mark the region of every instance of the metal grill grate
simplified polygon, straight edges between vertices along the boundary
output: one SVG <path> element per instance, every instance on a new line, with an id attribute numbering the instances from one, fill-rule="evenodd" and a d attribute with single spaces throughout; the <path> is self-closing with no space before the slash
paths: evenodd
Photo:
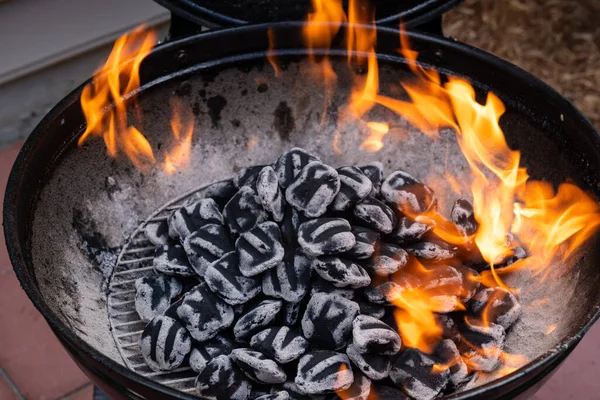
<path id="1" fill-rule="evenodd" d="M 160 208 L 147 219 L 143 221 L 126 241 L 118 257 L 116 265 L 108 283 L 107 308 L 111 332 L 125 365 L 132 370 L 159 383 L 184 392 L 195 392 L 194 382 L 197 374 L 188 367 L 179 368 L 171 371 L 157 372 L 150 369 L 146 364 L 140 352 L 139 341 L 140 336 L 146 323 L 140 319 L 135 309 L 135 280 L 151 274 L 153 269 L 152 265 L 153 255 L 156 248 L 147 238 L 144 231 L 145 226 L 150 222 L 165 220 L 171 212 L 179 208 L 188 199 L 201 191 L 205 187 L 201 187 L 179 197 Z"/>

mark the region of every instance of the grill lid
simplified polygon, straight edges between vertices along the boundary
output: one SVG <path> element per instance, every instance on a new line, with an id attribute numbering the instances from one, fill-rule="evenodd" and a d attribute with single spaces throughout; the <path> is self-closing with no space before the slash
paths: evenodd
<path id="1" fill-rule="evenodd" d="M 153 0 L 171 11 L 175 16 L 195 24 L 208 27 L 228 27 L 256 23 L 304 20 L 311 7 L 311 0 Z M 395 23 L 402 20 L 408 28 L 420 25 L 438 18 L 445 12 L 457 5 L 461 0 L 371 0 L 371 4 L 376 8 L 376 20 L 378 24 Z M 348 0 L 343 0 L 344 5 L 347 9 Z"/>

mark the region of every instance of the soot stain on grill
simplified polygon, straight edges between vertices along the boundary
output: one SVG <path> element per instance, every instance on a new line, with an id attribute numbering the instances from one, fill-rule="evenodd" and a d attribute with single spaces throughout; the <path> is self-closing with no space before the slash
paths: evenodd
<path id="1" fill-rule="evenodd" d="M 258 85 L 257 90 L 259 93 L 263 93 L 267 92 L 269 88 L 268 84 L 263 82 Z"/>
<path id="2" fill-rule="evenodd" d="M 217 128 L 221 119 L 221 113 L 228 101 L 221 95 L 217 95 L 208 99 L 206 103 L 208 108 L 209 115 L 211 119 L 213 128 Z"/>
<path id="3" fill-rule="evenodd" d="M 81 240 L 80 249 L 86 256 L 92 260 L 104 277 L 108 277 L 111 273 L 116 263 L 118 248 L 109 247 L 103 235 L 99 233 L 95 221 L 85 212 L 73 207 L 71 225 Z"/>
<path id="4" fill-rule="evenodd" d="M 277 131 L 282 139 L 285 140 L 289 139 L 289 135 L 295 128 L 295 119 L 292 110 L 285 101 L 281 101 L 277 107 L 274 112 L 274 126 Z"/>
<path id="5" fill-rule="evenodd" d="M 192 108 L 192 112 L 195 116 L 199 116 L 201 111 L 200 110 L 200 105 L 198 101 L 197 101 L 193 103 Z"/>
<path id="6" fill-rule="evenodd" d="M 191 82 L 186 80 L 186 81 L 181 82 L 174 92 L 176 96 L 181 97 L 186 97 L 190 95 L 192 90 L 192 86 Z"/>

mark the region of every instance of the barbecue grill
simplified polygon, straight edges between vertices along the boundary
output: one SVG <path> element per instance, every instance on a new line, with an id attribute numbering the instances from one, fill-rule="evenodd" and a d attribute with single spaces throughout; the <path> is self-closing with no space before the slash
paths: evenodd
<path id="1" fill-rule="evenodd" d="M 446 154 L 461 154 L 453 137 L 433 142 L 421 134 L 404 141 L 393 138 L 377 156 L 359 151 L 358 129 L 348 127 L 341 155 L 330 149 L 335 131 L 334 119 L 327 119 L 323 129 L 320 125 L 324 103 L 320 85 L 306 85 L 306 49 L 301 38 L 302 22 L 271 22 L 283 19 L 299 19 L 305 9 L 272 6 L 266 14 L 241 13 L 239 3 L 176 1 L 159 0 L 174 12 L 170 40 L 155 48 L 141 65 L 141 85 L 137 98 L 144 117 L 144 133 L 152 143 L 160 144 L 170 121 L 164 106 L 174 94 L 193 104 L 196 121 L 191 163 L 187 169 L 169 176 L 157 168 L 142 174 L 126 162 L 107 158 L 102 141 L 88 141 L 79 149 L 76 144 L 85 124 L 79 100 L 86 81 L 51 110 L 26 141 L 12 170 L 5 197 L 4 229 L 10 257 L 22 286 L 70 354 L 95 384 L 113 398 L 194 398 L 192 372 L 185 368 L 168 372 L 152 372 L 141 359 L 136 343 L 144 326 L 133 309 L 134 280 L 150 272 L 153 248 L 141 233 L 146 222 L 161 220 L 208 184 L 231 177 L 242 167 L 272 162 L 285 148 L 301 146 L 335 166 L 380 160 L 390 170 L 397 168 L 420 171 L 418 179 L 432 173 L 457 172 L 466 169 L 466 161 L 457 159 L 445 164 Z M 565 99 L 538 79 L 502 60 L 464 44 L 429 33 L 407 32 L 421 63 L 445 74 L 464 77 L 482 94 L 493 90 L 508 107 L 500 123 L 511 147 L 522 151 L 523 163 L 533 177 L 557 184 L 568 179 L 594 194 L 599 195 L 600 137 L 592 125 Z M 561 280 L 542 282 L 536 293 L 552 292 L 546 311 L 527 314 L 517 323 L 508 339 L 509 349 L 529 356 L 533 360 L 521 369 L 498 380 L 446 397 L 450 399 L 528 398 L 575 347 L 600 314 L 600 273 L 595 265 L 600 256 L 598 237 L 593 237 L 580 252 L 574 271 L 568 272 L 559 265 L 553 269 Z M 388 23 L 402 17 L 409 28 L 433 20 L 457 1 L 408 2 L 406 8 L 382 0 L 377 20 Z M 399 32 L 394 28 L 378 26 L 376 49 L 382 82 L 396 82 L 408 73 L 404 59 L 397 54 Z M 277 36 L 275 54 L 285 67 L 281 77 L 274 79 L 266 58 L 269 28 Z M 347 51 L 339 39 L 328 52 L 342 84 L 351 78 L 343 73 Z M 554 336 L 532 335 L 536 321 L 560 315 Z M 394 125 L 407 127 L 407 122 L 386 110 L 373 110 Z M 239 26 L 194 35 L 200 25 L 230 24 Z M 348 100 L 349 92 L 340 91 L 328 106 L 331 111 Z M 281 119 L 281 104 L 285 104 L 285 124 Z M 338 36 L 344 37 L 345 25 Z"/>

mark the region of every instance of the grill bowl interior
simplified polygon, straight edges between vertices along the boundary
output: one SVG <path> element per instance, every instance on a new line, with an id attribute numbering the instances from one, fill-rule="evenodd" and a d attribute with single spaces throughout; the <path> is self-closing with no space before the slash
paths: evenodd
<path id="1" fill-rule="evenodd" d="M 84 122 L 78 102 L 80 87 L 52 110 L 27 141 L 11 173 L 5 203 L 4 225 L 11 259 L 24 289 L 68 348 L 98 378 L 103 370 L 128 387 L 136 386 L 136 391 L 178 396 L 182 395 L 126 370 L 109 326 L 107 307 L 108 282 L 121 247 L 147 217 L 169 201 L 196 188 L 230 177 L 242 167 L 273 162 L 282 151 L 293 146 L 303 147 L 335 166 L 380 160 L 389 172 L 401 167 L 421 178 L 445 172 L 459 172 L 467 169 L 452 132 L 444 132 L 438 141 L 431 141 L 393 113 L 377 107 L 369 116 L 374 120 L 387 121 L 408 134 L 405 140 L 389 134 L 383 151 L 368 154 L 358 147 L 365 133 L 352 124 L 345 128 L 340 142 L 343 154 L 336 153 L 332 148 L 337 108 L 347 100 L 350 75 L 347 70 L 344 49 L 332 49 L 333 64 L 339 73 L 338 88 L 322 125 L 324 105 L 323 88 L 311 78 L 299 37 L 301 24 L 274 24 L 281 56 L 287 68 L 277 80 L 263 54 L 268 45 L 265 25 L 209 33 L 158 47 L 142 64 L 142 86 L 138 98 L 145 120 L 140 128 L 156 149 L 165 145 L 170 131 L 168 99 L 176 94 L 193 106 L 196 118 L 192 160 L 189 168 L 169 177 L 159 167 L 141 174 L 127 160 L 108 158 L 102 140 L 91 140 L 79 149 L 75 144 Z M 420 60 L 445 72 L 468 78 L 482 93 L 491 89 L 506 103 L 508 111 L 500 122 L 511 146 L 522 151 L 523 162 L 532 177 L 556 183 L 569 180 L 597 194 L 597 171 L 600 166 L 599 140 L 595 129 L 568 102 L 538 80 L 511 65 L 472 48 L 443 39 L 411 34 L 413 47 L 421 53 Z M 581 251 L 572 270 L 562 265 L 553 266 L 553 277 L 540 286 L 528 286 L 521 299 L 527 311 L 508 336 L 506 350 L 527 355 L 533 361 L 526 369 L 474 390 L 458 394 L 455 398 L 495 398 L 546 370 L 571 350 L 598 315 L 600 272 L 596 266 L 600 249 L 597 236 Z M 408 72 L 394 50 L 398 47 L 398 31 L 379 28 L 377 47 L 382 91 L 391 90 Z M 548 297 L 548 304 L 540 309 L 528 309 L 533 300 Z M 552 336 L 543 334 L 550 322 L 558 325 Z M 442 186 L 437 193 L 453 193 Z M 443 204 L 456 200 L 452 195 Z M 523 283 L 531 277 L 520 276 Z"/>

